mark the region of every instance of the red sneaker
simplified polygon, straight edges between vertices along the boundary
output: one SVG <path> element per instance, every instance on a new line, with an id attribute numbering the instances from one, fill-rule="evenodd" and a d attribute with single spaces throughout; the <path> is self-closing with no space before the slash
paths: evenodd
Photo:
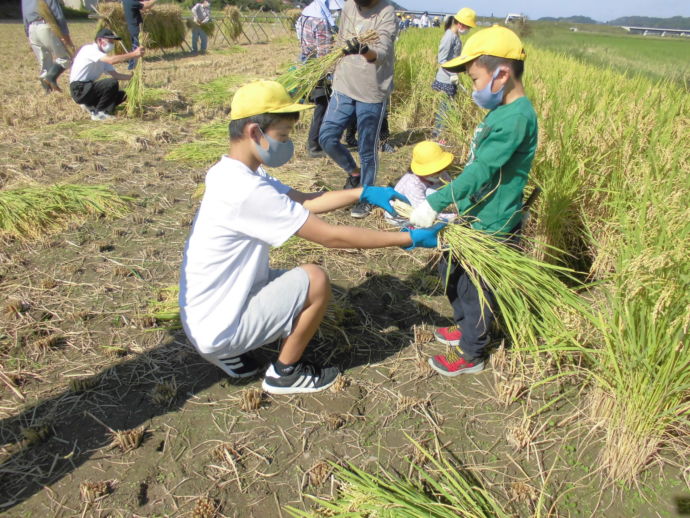
<path id="1" fill-rule="evenodd" d="M 436 355 L 428 360 L 431 367 L 441 375 L 453 377 L 462 374 L 471 374 L 481 372 L 484 368 L 484 361 L 474 362 L 469 362 L 460 356 L 451 355 L 447 356 L 443 355 Z"/>
<path id="2" fill-rule="evenodd" d="M 460 345 L 460 341 L 462 334 L 458 326 L 452 326 L 448 327 L 444 327 L 438 328 L 434 331 L 434 337 L 440 342 L 444 344 L 457 347 Z"/>

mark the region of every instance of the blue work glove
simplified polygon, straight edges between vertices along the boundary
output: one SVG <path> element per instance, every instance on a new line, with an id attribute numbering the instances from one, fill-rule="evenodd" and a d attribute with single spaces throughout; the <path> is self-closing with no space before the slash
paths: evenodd
<path id="1" fill-rule="evenodd" d="M 412 240 L 412 245 L 403 249 L 407 250 L 411 250 L 417 247 L 428 248 L 436 248 L 438 244 L 438 232 L 445 227 L 446 223 L 441 222 L 427 228 L 415 228 L 411 229 L 406 227 L 401 230 L 404 232 L 409 232 Z"/>
<path id="2" fill-rule="evenodd" d="M 396 212 L 393 208 L 390 202 L 394 199 L 398 199 L 407 203 L 410 204 L 408 198 L 396 191 L 391 187 L 380 187 L 368 185 L 364 187 L 360 197 L 360 201 L 372 204 L 382 208 L 392 215 L 397 216 Z"/>

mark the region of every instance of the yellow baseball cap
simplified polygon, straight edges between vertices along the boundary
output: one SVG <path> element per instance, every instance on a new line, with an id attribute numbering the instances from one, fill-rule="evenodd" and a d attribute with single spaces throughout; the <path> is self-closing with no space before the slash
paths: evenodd
<path id="1" fill-rule="evenodd" d="M 483 55 L 487 55 L 504 58 L 524 61 L 526 56 L 522 42 L 519 38 L 512 30 L 498 25 L 495 25 L 489 28 L 478 31 L 470 37 L 462 48 L 462 52 L 460 56 L 441 65 L 444 68 L 452 72 L 460 72 L 464 71 L 467 63 Z"/>
<path id="2" fill-rule="evenodd" d="M 466 7 L 459 10 L 454 16 L 455 20 L 462 24 L 473 28 L 476 27 L 476 12 L 472 9 Z"/>
<path id="3" fill-rule="evenodd" d="M 413 149 L 411 165 L 411 169 L 413 173 L 419 176 L 426 176 L 438 173 L 448 167 L 454 159 L 454 154 L 444 151 L 438 143 L 429 141 L 423 141 L 416 145 Z"/>
<path id="4" fill-rule="evenodd" d="M 267 113 L 292 113 L 314 108 L 314 104 L 302 104 L 294 102 L 283 85 L 275 81 L 263 80 L 246 84 L 239 88 L 234 95 L 231 104 L 230 120 L 236 120 Z"/>

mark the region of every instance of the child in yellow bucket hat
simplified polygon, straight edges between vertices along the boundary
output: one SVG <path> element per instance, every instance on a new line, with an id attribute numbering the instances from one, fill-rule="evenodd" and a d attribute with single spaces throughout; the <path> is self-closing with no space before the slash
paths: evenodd
<path id="1" fill-rule="evenodd" d="M 409 219 L 416 227 L 424 227 L 436 221 L 438 212 L 453 204 L 475 229 L 495 235 L 498 240 L 517 242 L 521 228 L 524 191 L 537 147 L 538 128 L 536 112 L 525 94 L 522 79 L 526 54 L 518 36 L 508 28 L 496 25 L 476 32 L 467 40 L 459 57 L 445 63 L 441 66 L 451 72 L 467 72 L 473 84 L 472 98 L 476 104 L 489 111 L 474 133 L 468 159 L 461 173 L 446 187 L 429 196 L 415 208 Z M 496 303 L 492 291 L 482 287 L 483 297 L 460 264 L 452 263 L 448 254 L 439 264 L 439 273 L 446 281 L 446 293 L 453 308 L 455 325 L 436 329 L 435 336 L 438 341 L 456 347 L 454 354 L 430 357 L 430 366 L 442 375 L 449 376 L 480 372 L 484 367 Z"/>
<path id="2" fill-rule="evenodd" d="M 438 143 L 430 141 L 424 141 L 417 144 L 413 149 L 410 170 L 399 179 L 394 188 L 399 193 L 406 196 L 413 208 L 426 201 L 426 197 L 436 192 L 438 188 L 450 182 L 451 178 L 447 171 L 455 158 L 453 154 L 443 150 Z M 408 224 L 408 221 L 402 218 L 396 218 L 388 213 L 385 213 L 386 218 L 389 222 L 401 226 Z M 451 221 L 457 216 L 452 213 L 439 215 L 440 219 Z"/>
<path id="3" fill-rule="evenodd" d="M 314 106 L 295 103 L 283 86 L 274 81 L 257 81 L 241 87 L 232 98 L 229 131 L 229 152 L 207 172 L 205 192 L 185 248 L 180 283 L 180 316 L 186 334 L 202 356 L 233 378 L 245 378 L 257 374 L 262 368 L 249 352 L 278 340 L 282 341 L 280 352 L 265 372 L 262 388 L 273 395 L 317 392 L 328 388 L 336 379 L 338 371 L 336 367 L 318 366 L 303 361 L 302 356 L 319 326 L 328 305 L 331 293 L 328 275 L 319 265 L 306 264 L 287 270 L 270 269 L 269 249 L 281 245 L 294 235 L 330 248 L 435 247 L 441 223 L 429 229 L 414 229 L 407 232 L 387 232 L 327 223 L 316 215 L 362 202 L 373 204 L 392 212 L 392 199 L 406 199 L 389 187 L 370 186 L 338 191 L 304 193 L 291 188 L 268 174 L 263 167 L 280 167 L 291 159 L 295 148 L 289 137 L 302 111 Z"/>

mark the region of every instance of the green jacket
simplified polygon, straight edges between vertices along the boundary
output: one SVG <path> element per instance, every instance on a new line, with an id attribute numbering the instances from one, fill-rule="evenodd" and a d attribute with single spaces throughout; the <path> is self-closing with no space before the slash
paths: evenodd
<path id="1" fill-rule="evenodd" d="M 500 106 L 490 111 L 476 129 L 471 145 L 469 158 L 462 173 L 448 185 L 428 197 L 427 201 L 434 210 L 439 212 L 452 203 L 456 204 L 460 214 L 468 216 L 474 228 L 492 233 L 508 232 L 521 222 L 522 214 L 523 193 L 537 146 L 538 129 L 536 113 L 528 97 L 522 97 L 509 104 Z"/>

